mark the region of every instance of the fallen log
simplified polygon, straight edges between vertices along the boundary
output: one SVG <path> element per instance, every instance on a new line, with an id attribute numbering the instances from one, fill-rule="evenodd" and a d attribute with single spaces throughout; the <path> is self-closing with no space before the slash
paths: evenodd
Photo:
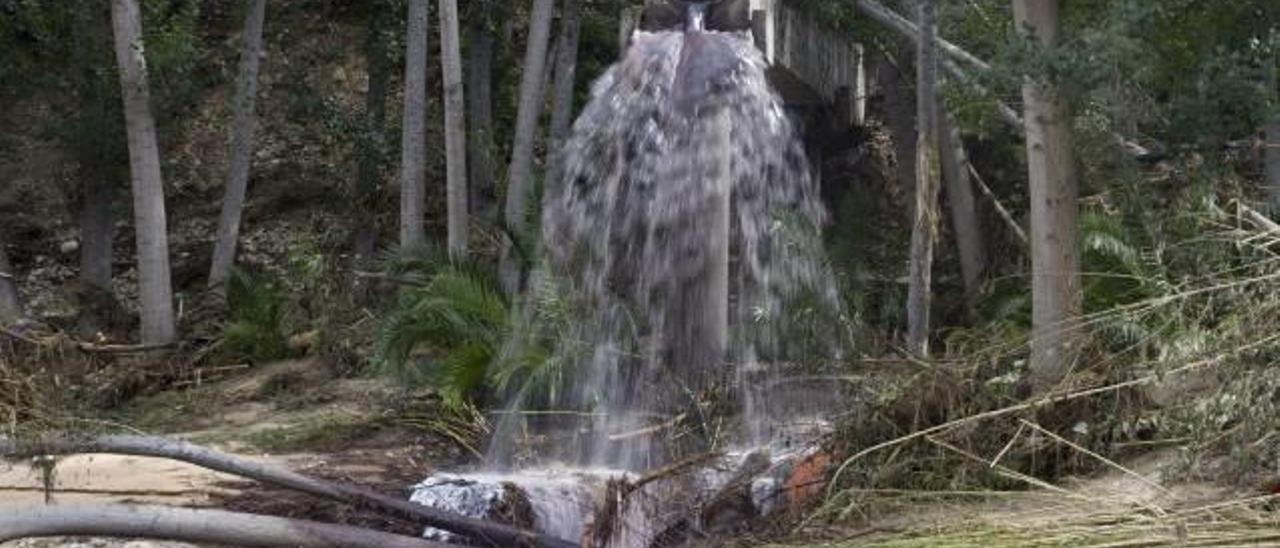
<path id="1" fill-rule="evenodd" d="M 445 548 L 455 545 L 349 526 L 207 509 L 193 509 L 146 505 L 84 505 L 62 506 L 37 505 L 28 507 L 8 509 L 0 513 L 0 542 L 29 538 L 64 536 L 86 536 L 124 538 L 138 538 L 261 548 L 331 548 L 335 546 L 358 548 Z"/>
<path id="2" fill-rule="evenodd" d="M 97 344 L 80 341 L 71 341 L 77 349 L 87 353 L 119 354 L 130 353 L 145 353 L 173 348 L 175 343 L 138 344 L 134 345 L 116 344 Z M 16 340 L 36 346 L 40 346 L 47 343 L 40 340 L 0 325 L 0 333 Z"/>
<path id="3" fill-rule="evenodd" d="M 47 437 L 39 440 L 18 442 L 10 438 L 0 438 L 0 457 L 13 459 L 47 455 L 98 453 L 165 458 L 175 460 L 340 502 L 377 509 L 402 518 L 464 536 L 482 545 L 542 548 L 572 548 L 578 544 L 533 532 L 447 512 L 384 495 L 365 488 L 320 480 L 278 467 L 219 452 L 184 441 L 159 437 L 110 435 L 91 437 Z"/>

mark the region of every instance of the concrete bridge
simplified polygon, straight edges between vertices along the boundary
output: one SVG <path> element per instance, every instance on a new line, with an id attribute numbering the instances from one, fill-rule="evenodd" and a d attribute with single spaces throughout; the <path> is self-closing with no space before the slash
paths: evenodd
<path id="1" fill-rule="evenodd" d="M 789 107 L 804 111 L 823 110 L 833 116 L 833 121 L 844 127 L 861 124 L 865 118 L 868 85 L 863 46 L 850 36 L 817 19 L 803 8 L 801 0 L 720 0 L 732 6 L 732 20 L 743 19 L 742 28 L 749 26 L 756 44 L 771 64 L 769 75 L 771 81 Z M 645 4 L 624 12 L 620 30 L 620 43 L 625 47 L 633 30 L 641 26 L 641 14 L 644 9 L 664 3 L 658 0 L 645 0 Z M 687 0 L 672 0 L 678 4 Z"/>
<path id="2" fill-rule="evenodd" d="M 800 6 L 798 0 L 750 0 L 752 32 L 758 46 L 772 65 L 770 79 L 789 106 L 816 106 L 819 102 L 830 106 L 837 122 L 845 126 L 861 124 L 866 116 L 867 79 L 862 44 L 854 41 L 850 35 L 818 20 Z"/>

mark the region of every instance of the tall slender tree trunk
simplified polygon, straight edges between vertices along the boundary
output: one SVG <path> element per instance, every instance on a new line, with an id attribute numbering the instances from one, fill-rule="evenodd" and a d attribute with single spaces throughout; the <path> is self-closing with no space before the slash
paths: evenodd
<path id="1" fill-rule="evenodd" d="M 154 120 L 152 116 L 142 35 L 141 18 L 137 0 L 111 0 L 115 49 L 123 95 L 131 170 L 133 202 L 139 270 L 139 285 L 142 340 L 144 344 L 162 344 L 174 341 L 176 334 L 169 263 L 166 218 L 158 148 Z"/>
<path id="2" fill-rule="evenodd" d="M 461 52 L 457 0 L 439 0 L 439 10 L 444 98 L 447 184 L 447 234 L 449 254 L 454 257 L 465 257 L 467 250 L 469 221 L 468 215 L 466 125 L 465 120 L 465 95 L 461 64 Z"/>
<path id="3" fill-rule="evenodd" d="M 1265 128 L 1263 157 L 1265 166 L 1265 174 L 1271 208 L 1271 215 L 1280 214 L 1280 112 L 1273 117 Z M 1273 65 L 1269 71 L 1268 85 L 1273 109 L 1280 106 L 1280 67 Z M 1272 36 L 1273 44 L 1280 38 L 1273 29 Z M 1280 58 L 1273 61 L 1280 62 Z"/>
<path id="4" fill-rule="evenodd" d="M 80 266 L 79 279 L 81 286 L 77 288 L 78 306 L 77 330 L 81 336 L 92 337 L 105 331 L 113 331 L 121 319 L 111 313 L 116 303 L 111 289 L 114 234 L 113 209 L 116 181 L 107 163 L 106 141 L 97 129 L 111 126 L 106 121 L 105 94 L 101 93 L 101 83 L 96 76 L 88 76 L 94 80 L 81 82 L 85 89 L 81 95 L 82 115 L 88 124 L 78 132 L 77 141 L 79 193 L 78 216 L 80 239 Z"/>
<path id="5" fill-rule="evenodd" d="M 104 162 L 103 137 L 91 135 L 88 131 L 82 131 L 77 146 L 79 159 L 78 176 L 80 191 L 79 223 L 80 239 L 80 280 L 94 288 L 110 291 L 112 275 L 114 225 L 112 215 L 115 182 Z M 84 109 L 102 109 L 101 105 L 95 104 L 106 97 L 97 97 L 86 102 Z"/>
<path id="6" fill-rule="evenodd" d="M 9 260 L 4 240 L 0 237 L 0 326 L 12 324 L 23 317 L 23 309 L 17 288 L 16 275 Z"/>
<path id="7" fill-rule="evenodd" d="M 1264 154 L 1266 179 L 1273 211 L 1280 211 L 1280 116 L 1267 125 L 1265 133 L 1266 138 Z"/>
<path id="8" fill-rule="evenodd" d="M 983 274 L 986 263 L 986 252 L 966 156 L 960 132 L 939 100 L 937 116 L 940 160 L 950 211 L 953 231 L 958 249 L 967 305 L 972 310 L 980 293 Z"/>
<path id="9" fill-rule="evenodd" d="M 884 90 L 886 122 L 892 138 L 896 162 L 895 173 L 899 189 L 913 195 L 916 177 L 916 109 L 915 101 L 910 100 L 912 90 L 902 75 L 906 69 L 893 61 L 886 52 L 881 51 L 877 55 L 877 78 Z M 914 204 L 908 203 L 908 216 L 913 215 Z"/>
<path id="10" fill-rule="evenodd" d="M 104 44 L 111 40 L 109 26 L 110 17 L 108 9 L 91 9 L 84 14 L 84 31 L 75 35 L 77 53 L 80 57 L 80 71 L 76 94 L 79 104 L 78 114 L 80 118 L 75 138 L 75 145 L 78 167 L 77 174 L 79 190 L 78 219 L 80 235 L 80 280 L 92 287 L 109 291 L 111 287 L 114 226 L 112 212 L 116 183 L 110 164 L 108 143 L 119 136 L 103 134 L 103 130 L 114 125 L 112 102 L 117 99 L 108 90 L 113 84 L 101 75 L 102 63 L 109 63 L 109 54 L 102 53 Z"/>
<path id="11" fill-rule="evenodd" d="M 936 229 L 938 182 L 937 134 L 936 55 L 933 37 L 935 32 L 935 0 L 919 0 L 919 26 L 922 38 L 917 43 L 917 106 L 916 177 L 907 310 L 908 324 L 908 350 L 918 356 L 927 356 L 930 327 L 931 291 L 931 273 Z"/>
<path id="12" fill-rule="evenodd" d="M 112 320 L 122 320 L 105 309 L 114 308 L 115 302 L 111 289 L 114 252 L 114 201 L 118 182 L 118 171 L 115 167 L 116 151 L 123 150 L 116 127 L 121 122 L 119 98 L 110 90 L 117 89 L 118 82 L 104 74 L 102 67 L 113 62 L 111 48 L 103 48 L 112 41 L 110 8 L 109 4 L 95 4 L 92 9 L 85 9 L 77 20 L 80 30 L 73 35 L 78 75 L 75 81 L 76 120 L 72 146 L 77 160 L 76 183 L 79 191 L 74 200 L 74 210 L 79 232 L 79 283 L 74 285 L 78 311 L 76 330 L 80 335 L 90 337 L 114 327 Z"/>
<path id="13" fill-rule="evenodd" d="M 543 100 L 543 82 L 554 0 L 534 0 L 529 28 L 527 48 L 524 61 L 512 154 L 508 175 L 505 205 L 505 219 L 508 230 L 517 237 L 522 236 L 526 229 L 527 205 L 531 194 L 533 151 L 534 141 Z M 522 274 L 522 267 L 514 254 L 512 242 L 508 242 L 504 249 L 501 261 L 500 272 L 503 287 L 509 294 L 518 291 Z"/>
<path id="14" fill-rule="evenodd" d="M 544 195 L 553 196 L 559 193 L 563 171 L 562 158 L 562 148 L 568 137 L 574 108 L 574 96 L 582 10 L 581 0 L 564 0 L 556 54 L 549 142 L 547 172 L 544 183 Z"/>
<path id="15" fill-rule="evenodd" d="M 254 140 L 255 107 L 258 84 L 258 74 L 262 57 L 262 38 L 265 15 L 266 0 L 248 0 L 243 33 L 243 47 L 234 105 L 234 115 L 230 140 L 230 163 L 208 283 L 209 287 L 220 293 L 224 293 L 224 286 L 234 262 L 241 220 L 253 156 Z"/>
<path id="16" fill-rule="evenodd" d="M 366 271 L 370 269 L 376 249 L 377 237 L 376 217 L 383 158 L 383 138 L 390 73 L 385 31 L 388 7 L 385 0 L 374 0 L 366 29 L 365 53 L 368 70 L 368 84 L 365 100 L 364 125 L 356 140 L 357 170 L 355 185 L 358 222 L 355 230 L 353 260 L 356 271 Z M 358 275 L 353 278 L 354 295 L 358 301 L 365 301 L 371 296 L 365 279 Z"/>
<path id="17" fill-rule="evenodd" d="M 426 83 L 428 36 L 428 0 L 409 0 L 406 42 L 405 69 L 405 83 L 402 130 L 400 217 L 400 246 L 405 249 L 421 247 L 425 242 L 425 208 L 426 100 L 427 96 Z"/>
<path id="18" fill-rule="evenodd" d="M 1024 112 L 1030 188 L 1032 295 L 1033 300 L 1030 387 L 1037 392 L 1042 392 L 1061 380 L 1069 371 L 1076 355 L 1078 335 L 1073 324 L 1081 312 L 1082 298 L 1079 276 L 1078 221 L 1078 183 L 1071 131 L 1071 119 L 1068 109 L 1052 83 L 1034 80 L 1028 77 L 1023 85 Z M 1019 29 L 1046 46 L 1054 46 L 1059 34 L 1058 0 L 1013 0 L 1015 22 Z"/>
<path id="19" fill-rule="evenodd" d="M 468 139 L 469 157 L 468 163 L 470 179 L 469 189 L 470 199 L 469 209 L 472 214 L 488 218 L 494 186 L 493 135 L 493 69 L 495 36 L 487 12 L 485 17 L 477 16 L 472 19 L 469 26 L 468 60 L 466 65 L 468 100 L 467 110 L 470 135 Z"/>

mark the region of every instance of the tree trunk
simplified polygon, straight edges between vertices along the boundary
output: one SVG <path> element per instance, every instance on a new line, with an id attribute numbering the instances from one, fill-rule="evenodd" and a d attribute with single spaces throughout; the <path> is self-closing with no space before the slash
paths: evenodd
<path id="1" fill-rule="evenodd" d="M 1265 132 L 1265 147 L 1264 152 L 1266 183 L 1269 190 L 1273 216 L 1280 212 L 1280 118 L 1276 118 L 1267 125 Z"/>
<path id="2" fill-rule="evenodd" d="M 980 292 L 983 273 L 986 264 L 985 249 L 967 158 L 959 130 L 952 122 L 951 118 L 940 101 L 936 119 L 938 123 L 939 155 L 951 215 L 952 227 L 958 249 L 967 305 L 972 311 Z"/>
<path id="3" fill-rule="evenodd" d="M 917 108 L 916 179 L 911 246 L 907 317 L 908 321 L 907 349 L 919 357 L 927 357 L 930 324 L 931 294 L 931 274 L 936 227 L 938 183 L 937 132 L 936 57 L 933 37 L 935 30 L 935 0 L 919 0 L 919 28 L 924 39 L 917 41 Z"/>
<path id="4" fill-rule="evenodd" d="M 408 0 L 408 6 L 405 65 L 405 81 L 402 132 L 400 218 L 400 245 L 403 250 L 421 247 L 425 242 L 425 232 L 424 228 L 425 212 L 426 96 L 428 0 Z"/>
<path id="5" fill-rule="evenodd" d="M 77 330 L 81 336 L 92 337 L 101 331 L 112 331 L 111 319 L 95 303 L 115 303 L 111 291 L 114 234 L 113 203 L 118 183 L 115 151 L 120 149 L 117 126 L 121 121 L 118 99 L 110 90 L 118 84 L 101 69 L 112 61 L 111 51 L 103 47 L 111 41 L 109 5 L 101 4 L 82 12 L 77 22 L 81 30 L 73 35 L 78 75 L 75 81 L 75 127 L 72 144 L 77 160 L 76 182 L 78 190 L 73 201 L 79 232 L 79 266 L 78 309 Z"/>
<path id="6" fill-rule="evenodd" d="M 336 546 L 377 548 L 441 548 L 452 545 L 368 529 L 310 521 L 206 509 L 177 508 L 154 505 L 120 505 L 35 506 L 9 509 L 0 514 L 0 542 L 30 538 L 61 536 L 98 536 L 151 539 L 266 548 L 326 548 Z"/>
<path id="7" fill-rule="evenodd" d="M 553 92 L 547 172 L 544 182 L 544 196 L 554 196 L 559 192 L 563 170 L 561 149 L 568 137 L 574 108 L 574 98 L 576 69 L 582 13 L 581 0 L 565 0 L 562 9 L 561 27 L 556 50 L 555 73 Z"/>
<path id="8" fill-rule="evenodd" d="M 880 52 L 877 64 L 878 79 L 884 90 L 886 121 L 893 141 L 898 190 L 913 196 L 916 178 L 916 109 L 913 101 L 909 100 L 911 88 L 903 77 L 904 67 L 894 63 L 885 52 Z M 913 215 L 915 205 L 908 203 L 906 213 L 909 218 Z"/>
<path id="9" fill-rule="evenodd" d="M 111 82 L 102 76 L 102 64 L 110 62 L 109 54 L 102 54 L 102 46 L 110 39 L 109 12 L 92 9 L 84 14 L 84 32 L 76 35 L 76 52 L 80 58 L 80 73 L 76 84 L 79 122 L 75 137 L 75 145 L 78 167 L 77 176 L 80 190 L 78 211 L 80 236 L 80 279 L 90 286 L 110 291 L 112 273 L 114 224 L 111 216 L 116 185 L 110 144 L 119 136 L 104 134 L 103 129 L 115 127 L 120 115 L 113 110 L 114 94 L 109 92 Z"/>
<path id="10" fill-rule="evenodd" d="M 363 129 L 357 137 L 357 176 L 355 184 L 357 226 L 355 231 L 353 260 L 356 271 L 367 271 L 371 269 L 377 243 L 376 219 L 383 158 L 383 138 L 390 71 L 385 32 L 388 8 L 384 0 L 374 0 L 370 17 L 366 27 L 365 48 L 368 77 Z M 371 296 L 364 278 L 353 276 L 354 295 L 357 301 L 364 302 Z"/>
<path id="11" fill-rule="evenodd" d="M 42 455 L 60 455 L 98 453 L 165 458 L 189 463 L 216 471 L 239 476 L 330 500 L 372 508 L 474 539 L 488 541 L 501 546 L 532 546 L 542 548 L 567 548 L 574 544 L 508 526 L 467 517 L 387 496 L 359 487 L 316 479 L 265 463 L 218 452 L 184 441 L 158 437 L 116 435 L 79 438 L 47 438 L 42 440 L 18 442 L 10 438 L 0 437 L 0 457 L 17 460 Z"/>
<path id="12" fill-rule="evenodd" d="M 470 200 L 469 209 L 472 214 L 488 219 L 494 190 L 493 131 L 493 68 L 495 39 L 489 17 L 476 16 L 472 20 L 469 27 L 468 59 L 466 66 L 467 73 L 468 125 L 471 132 L 468 140 L 470 181 L 469 188 Z"/>
<path id="13" fill-rule="evenodd" d="M 81 135 L 79 139 L 79 166 L 77 175 L 81 191 L 79 213 L 80 249 L 80 280 L 94 288 L 107 291 L 111 290 L 114 224 L 112 217 L 112 208 L 114 197 L 114 182 L 109 174 L 109 168 L 103 163 L 102 136 Z M 90 104 L 84 108 L 98 108 Z"/>
<path id="14" fill-rule="evenodd" d="M 14 323 L 23 317 L 23 309 L 17 289 L 16 274 L 9 261 L 4 241 L 0 238 L 0 326 L 8 325 Z"/>
<path id="15" fill-rule="evenodd" d="M 116 55 L 122 89 L 128 140 L 139 272 L 139 287 L 142 342 L 149 344 L 171 343 L 176 337 L 168 252 L 168 243 L 164 200 L 156 132 L 151 110 L 142 36 L 141 17 L 137 0 L 111 0 Z"/>
<path id="16" fill-rule="evenodd" d="M 525 220 L 528 214 L 528 202 L 532 191 L 531 184 L 534 141 L 543 100 L 543 82 L 554 0 L 534 0 L 533 9 L 530 21 L 526 53 L 524 61 L 512 154 L 508 175 L 505 205 L 505 222 L 512 237 L 523 237 L 526 230 Z M 510 295 L 519 290 L 523 267 L 514 255 L 513 243 L 509 240 L 503 251 L 500 270 L 503 287 Z"/>
<path id="17" fill-rule="evenodd" d="M 265 15 L 266 0 L 248 0 L 243 33 L 244 42 L 234 104 L 234 114 L 230 144 L 229 174 L 224 195 L 208 282 L 209 287 L 221 294 L 225 294 L 224 284 L 228 278 L 234 262 L 242 214 L 254 151 L 255 106 L 258 83 L 258 75 L 263 49 L 262 38 Z"/>
<path id="18" fill-rule="evenodd" d="M 1031 255 L 1033 312 L 1032 316 L 1031 367 L 1028 383 L 1032 390 L 1042 392 L 1061 380 L 1069 371 L 1075 357 L 1077 334 L 1072 324 L 1082 311 L 1082 297 L 1079 276 L 1078 223 L 1078 183 L 1071 131 L 1071 119 L 1067 107 L 1052 84 L 1027 78 L 1023 85 L 1024 115 L 1030 192 Z M 1047 47 L 1056 44 L 1059 29 L 1058 0 L 1014 0 L 1013 6 L 1017 27 Z"/>
<path id="19" fill-rule="evenodd" d="M 468 215 L 466 126 L 465 119 L 465 94 L 462 76 L 457 0 L 439 0 L 439 15 L 441 30 L 441 53 L 443 76 L 447 178 L 447 228 L 448 248 L 451 256 L 460 258 L 466 256 L 469 224 Z"/>
<path id="20" fill-rule="evenodd" d="M 105 164 L 102 136 L 83 130 L 78 138 L 79 158 L 78 174 L 80 191 L 78 213 L 80 244 L 79 254 L 81 287 L 76 288 L 78 312 L 77 329 L 80 336 L 94 338 L 100 333 L 112 333 L 118 336 L 128 314 L 114 312 L 121 310 L 112 293 L 112 272 L 114 233 L 112 209 L 115 191 L 115 181 L 108 173 L 112 171 Z M 93 98 L 83 104 L 85 109 L 95 109 Z"/>

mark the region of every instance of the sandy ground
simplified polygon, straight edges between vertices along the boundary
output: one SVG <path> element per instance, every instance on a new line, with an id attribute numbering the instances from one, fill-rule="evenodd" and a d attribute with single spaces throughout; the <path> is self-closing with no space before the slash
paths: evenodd
<path id="1" fill-rule="evenodd" d="M 235 477 L 210 471 L 188 464 L 162 459 L 109 455 L 76 455 L 59 459 L 53 475 L 53 492 L 48 494 L 50 504 L 101 503 L 146 503 L 179 506 L 209 506 L 215 504 L 218 496 L 229 496 L 236 492 L 236 486 L 244 482 Z M 0 464 L 0 512 L 4 512 L 6 506 L 26 506 L 46 503 L 43 472 L 28 464 Z M 17 541 L 0 544 L 3 548 L 38 548 L 59 546 L 83 548 L 191 548 L 190 544 L 144 541 L 53 538 Z"/>

